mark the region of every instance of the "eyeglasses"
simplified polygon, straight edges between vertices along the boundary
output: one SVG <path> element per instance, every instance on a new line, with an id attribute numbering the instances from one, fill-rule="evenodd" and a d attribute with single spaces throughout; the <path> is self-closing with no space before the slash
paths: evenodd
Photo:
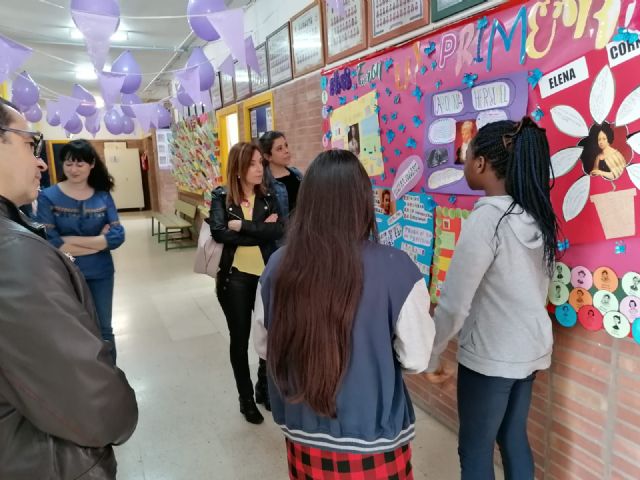
<path id="1" fill-rule="evenodd" d="M 43 148 L 44 142 L 43 134 L 39 132 L 30 131 L 5 127 L 0 127 L 0 131 L 12 132 L 22 136 L 29 136 L 33 139 L 31 143 L 33 149 L 33 153 L 36 158 L 39 158 Z"/>

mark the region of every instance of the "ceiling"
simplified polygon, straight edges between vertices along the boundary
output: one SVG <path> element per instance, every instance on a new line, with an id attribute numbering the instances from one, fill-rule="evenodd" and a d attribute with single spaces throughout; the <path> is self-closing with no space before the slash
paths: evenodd
<path id="1" fill-rule="evenodd" d="M 91 71 L 90 60 L 82 38 L 72 38 L 71 32 L 74 27 L 69 8 L 70 0 L 0 0 L 0 33 L 35 50 L 23 67 L 41 87 L 42 98 L 53 98 L 58 94 L 70 95 L 74 83 L 79 83 L 95 94 L 99 94 L 99 88 L 96 80 L 78 79 L 76 71 L 79 65 Z M 207 43 L 192 34 L 186 18 L 168 19 L 139 19 L 123 17 L 160 16 L 186 16 L 187 0 L 120 0 L 121 18 L 118 32 L 125 38 L 112 40 L 109 56 L 112 62 L 125 50 L 130 49 L 144 74 L 142 85 L 138 94 L 145 100 L 157 100 L 168 96 L 170 83 L 173 77 L 171 73 L 157 74 L 162 71 L 179 69 L 185 65 L 190 49 Z M 244 7 L 258 0 L 224 0 L 228 8 Z"/>

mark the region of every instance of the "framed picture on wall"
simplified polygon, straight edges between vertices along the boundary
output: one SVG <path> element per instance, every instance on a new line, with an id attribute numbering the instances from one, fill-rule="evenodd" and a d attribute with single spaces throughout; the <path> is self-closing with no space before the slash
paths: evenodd
<path id="1" fill-rule="evenodd" d="M 289 23 L 287 23 L 268 36 L 266 41 L 267 47 L 267 60 L 271 87 L 274 87 L 287 81 L 293 79 L 293 71 L 291 55 L 291 43 Z"/>
<path id="2" fill-rule="evenodd" d="M 324 22 L 325 28 L 323 29 L 326 48 L 326 59 L 327 63 L 331 63 L 360 51 L 367 47 L 367 19 L 366 12 L 367 8 L 365 0 L 344 0 L 345 14 L 341 16 L 338 12 L 327 6 L 326 2 L 323 2 Z"/>
<path id="3" fill-rule="evenodd" d="M 395 37 L 412 31 L 428 24 L 429 16 L 429 0 L 371 0 L 369 4 L 368 21 L 369 43 L 370 46 L 378 44 Z"/>
<path id="4" fill-rule="evenodd" d="M 294 76 L 300 76 L 316 69 L 323 67 L 325 63 L 322 21 L 322 11 L 319 0 L 315 0 L 314 2 L 292 18 L 291 23 L 292 49 Z"/>
<path id="5" fill-rule="evenodd" d="M 236 98 L 237 101 L 244 99 L 251 96 L 250 80 L 249 75 L 249 71 L 247 66 L 241 66 L 237 61 L 234 65 L 235 74 L 234 76 L 235 80 Z"/>
<path id="6" fill-rule="evenodd" d="M 214 111 L 222 107 L 223 103 L 222 101 L 220 73 L 218 72 L 216 75 L 215 82 L 213 86 L 210 91 L 211 95 L 212 105 Z"/>
<path id="7" fill-rule="evenodd" d="M 433 22 L 438 21 L 455 14 L 458 13 L 485 2 L 487 0 L 431 0 L 431 19 Z"/>
<path id="8" fill-rule="evenodd" d="M 267 59 L 266 42 L 256 47 L 256 51 L 258 62 L 260 69 L 259 73 L 249 68 L 251 90 L 253 94 L 259 93 L 269 89 L 269 76 Z"/>
<path id="9" fill-rule="evenodd" d="M 222 101 L 222 105 L 225 106 L 235 103 L 236 99 L 234 84 L 234 78 L 226 73 L 220 72 L 220 84 Z"/>

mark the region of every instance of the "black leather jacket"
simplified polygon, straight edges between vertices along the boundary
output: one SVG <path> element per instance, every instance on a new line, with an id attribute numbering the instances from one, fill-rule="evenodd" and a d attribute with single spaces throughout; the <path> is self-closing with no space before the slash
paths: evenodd
<path id="1" fill-rule="evenodd" d="M 136 427 L 138 415 L 135 395 L 122 372 L 112 365 L 109 345 L 101 340 L 93 301 L 82 274 L 66 256 L 43 239 L 37 225 L 31 224 L 11 202 L 0 196 L 0 330 L 0 480 L 112 480 L 116 478 L 116 462 L 111 445 L 123 443 L 130 437 Z"/>
<path id="2" fill-rule="evenodd" d="M 284 227 L 281 219 L 274 223 L 267 223 L 263 221 L 272 214 L 278 214 L 279 209 L 275 199 L 269 192 L 264 196 L 256 196 L 253 213 L 253 220 L 245 221 L 241 206 L 237 205 L 227 206 L 226 201 L 227 193 L 223 187 L 219 187 L 213 191 L 209 222 L 213 239 L 224 246 L 220 262 L 220 273 L 229 273 L 232 267 L 237 246 L 259 246 L 266 265 L 271 255 L 277 248 L 276 243 L 284 234 Z M 233 219 L 242 221 L 241 232 L 236 232 L 228 229 L 228 222 Z"/>

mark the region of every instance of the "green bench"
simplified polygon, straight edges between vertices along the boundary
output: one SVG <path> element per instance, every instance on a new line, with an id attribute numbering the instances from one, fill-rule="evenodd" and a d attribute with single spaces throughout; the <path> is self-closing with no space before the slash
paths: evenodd
<path id="1" fill-rule="evenodd" d="M 159 212 L 152 212 L 151 216 L 152 236 L 158 236 L 158 243 L 164 242 L 166 250 L 189 248 L 195 247 L 197 243 L 194 238 L 194 224 L 197 210 L 197 206 L 181 200 L 177 200 L 175 204 L 175 214 L 167 214 Z"/>

